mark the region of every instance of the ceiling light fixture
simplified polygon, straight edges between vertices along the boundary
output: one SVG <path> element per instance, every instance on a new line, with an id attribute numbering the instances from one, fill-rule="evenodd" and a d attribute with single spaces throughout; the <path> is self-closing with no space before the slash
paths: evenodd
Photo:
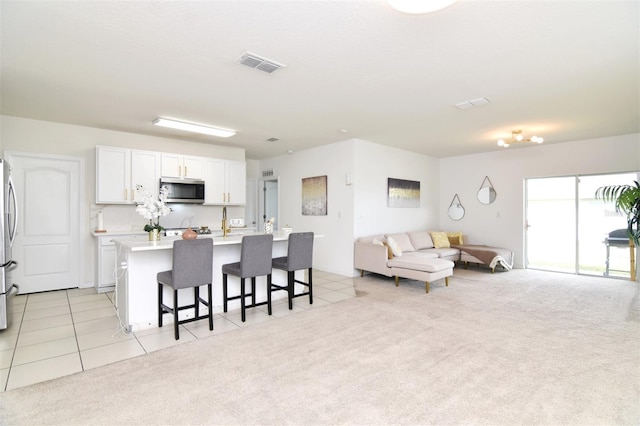
<path id="1" fill-rule="evenodd" d="M 229 137 L 235 135 L 237 131 L 226 129 L 218 128 L 201 124 L 191 123 L 164 118 L 158 118 L 152 121 L 154 125 L 186 131 L 220 137 Z"/>
<path id="2" fill-rule="evenodd" d="M 535 135 L 528 139 L 525 139 L 523 135 L 521 130 L 513 130 L 511 137 L 511 141 L 505 141 L 504 139 L 500 139 L 497 141 L 497 145 L 506 148 L 510 146 L 511 144 L 519 142 L 531 142 L 539 144 L 543 143 L 544 139 Z"/>
<path id="3" fill-rule="evenodd" d="M 445 8 L 456 2 L 458 0 L 387 0 L 387 2 L 393 9 L 410 14 L 420 14 L 434 12 Z"/>

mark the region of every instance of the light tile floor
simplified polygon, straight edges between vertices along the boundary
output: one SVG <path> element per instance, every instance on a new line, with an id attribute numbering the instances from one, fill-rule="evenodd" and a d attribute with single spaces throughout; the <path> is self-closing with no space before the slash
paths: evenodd
<path id="1" fill-rule="evenodd" d="M 15 296 L 12 301 L 13 315 L 10 328 L 0 332 L 0 392 L 75 373 L 198 339 L 209 337 L 266 321 L 272 321 L 287 315 L 347 299 L 355 296 L 354 278 L 313 270 L 314 304 L 310 305 L 307 297 L 295 298 L 293 310 L 289 311 L 286 299 L 274 301 L 272 317 L 268 315 L 266 305 L 247 310 L 245 324 L 241 320 L 239 310 L 214 315 L 214 330 L 210 331 L 206 320 L 189 323 L 180 326 L 180 340 L 174 340 L 171 316 L 166 315 L 166 327 L 148 329 L 129 334 L 121 332 L 112 301 L 113 293 L 98 293 L 92 288 L 63 290 Z"/>

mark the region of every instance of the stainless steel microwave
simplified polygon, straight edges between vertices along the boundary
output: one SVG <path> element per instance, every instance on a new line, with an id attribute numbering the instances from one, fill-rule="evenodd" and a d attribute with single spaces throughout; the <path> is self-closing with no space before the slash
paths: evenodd
<path id="1" fill-rule="evenodd" d="M 200 204 L 204 203 L 205 193 L 205 183 L 203 180 L 195 179 L 162 177 L 160 180 L 160 188 L 166 187 L 168 191 L 166 203 L 187 203 Z"/>

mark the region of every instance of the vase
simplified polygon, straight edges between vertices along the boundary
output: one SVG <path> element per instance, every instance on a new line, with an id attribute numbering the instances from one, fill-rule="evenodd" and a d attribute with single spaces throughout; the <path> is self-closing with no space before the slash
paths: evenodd
<path id="1" fill-rule="evenodd" d="M 158 229 L 153 229 L 152 231 L 148 232 L 149 236 L 149 241 L 153 241 L 153 242 L 161 240 L 160 239 L 160 233 Z"/>
<path id="2" fill-rule="evenodd" d="M 197 238 L 197 233 L 190 227 L 182 233 L 182 239 L 187 240 L 193 240 Z"/>
<path id="3" fill-rule="evenodd" d="M 264 225 L 264 233 L 267 234 L 272 234 L 273 232 L 273 224 L 269 222 L 265 222 Z"/>

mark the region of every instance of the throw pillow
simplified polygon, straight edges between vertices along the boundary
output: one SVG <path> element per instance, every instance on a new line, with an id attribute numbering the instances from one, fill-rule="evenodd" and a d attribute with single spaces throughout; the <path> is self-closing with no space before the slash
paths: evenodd
<path id="1" fill-rule="evenodd" d="M 395 239 L 388 235 L 386 239 L 388 247 L 390 247 L 392 251 L 393 255 L 398 257 L 402 256 L 402 250 L 398 244 L 395 240 Z"/>
<path id="2" fill-rule="evenodd" d="M 451 245 L 463 245 L 463 237 L 462 232 L 447 232 L 447 236 L 449 241 Z"/>
<path id="3" fill-rule="evenodd" d="M 446 248 L 450 247 L 449 239 L 448 238 L 446 232 L 430 232 L 434 245 L 435 248 Z"/>
<path id="4" fill-rule="evenodd" d="M 411 242 L 407 233 L 397 233 L 393 234 L 387 234 L 386 237 L 388 238 L 392 238 L 399 248 L 401 252 L 410 252 L 415 251 L 415 249 Z"/>

